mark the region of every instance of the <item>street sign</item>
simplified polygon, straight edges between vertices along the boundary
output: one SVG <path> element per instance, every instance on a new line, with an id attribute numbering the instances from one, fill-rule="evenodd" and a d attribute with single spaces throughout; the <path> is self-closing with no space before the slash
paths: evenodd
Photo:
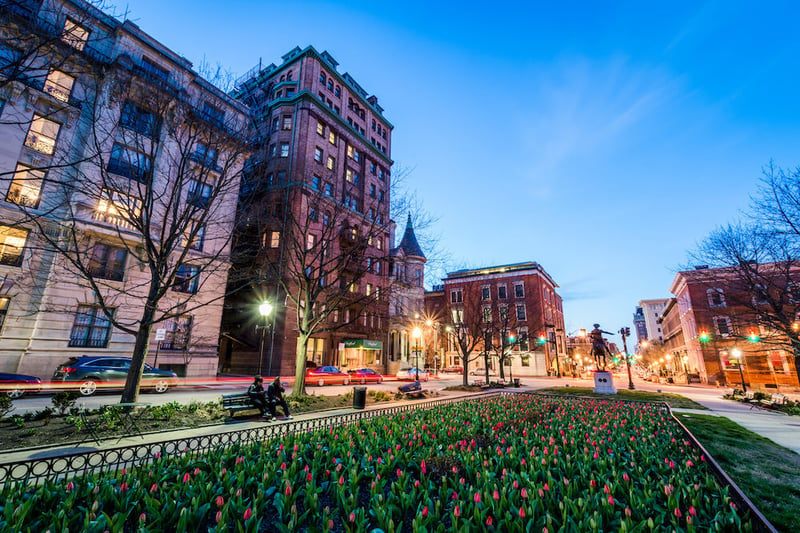
<path id="1" fill-rule="evenodd" d="M 158 341 L 164 341 L 166 337 L 166 329 L 164 328 L 160 328 L 156 330 L 155 340 Z"/>

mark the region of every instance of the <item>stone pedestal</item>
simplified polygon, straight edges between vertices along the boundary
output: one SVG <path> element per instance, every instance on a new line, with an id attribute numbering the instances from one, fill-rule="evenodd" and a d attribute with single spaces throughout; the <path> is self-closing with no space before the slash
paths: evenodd
<path id="1" fill-rule="evenodd" d="M 594 374 L 594 392 L 600 394 L 616 394 L 617 390 L 614 386 L 611 373 L 607 371 L 596 371 Z"/>

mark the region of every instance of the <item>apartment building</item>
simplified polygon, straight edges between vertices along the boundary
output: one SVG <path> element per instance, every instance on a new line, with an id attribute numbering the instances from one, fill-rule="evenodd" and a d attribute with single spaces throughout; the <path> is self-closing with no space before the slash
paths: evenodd
<path id="1" fill-rule="evenodd" d="M 319 52 L 310 46 L 289 51 L 278 65 L 257 66 L 236 83 L 235 97 L 251 107 L 256 126 L 259 155 L 251 161 L 245 193 L 252 194 L 256 208 L 247 211 L 247 229 L 240 234 L 238 243 L 255 251 L 250 265 L 252 276 L 226 303 L 221 356 L 223 370 L 289 375 L 295 372 L 300 331 L 298 323 L 308 299 L 301 291 L 318 290 L 314 305 L 327 307 L 325 324 L 318 324 L 306 345 L 306 359 L 319 365 L 337 365 L 344 368 L 384 365 L 389 297 L 390 236 L 392 225 L 389 213 L 392 126 L 375 96 L 370 94 L 348 73 L 339 73 L 338 62 L 327 52 Z M 256 310 L 263 300 L 273 302 L 275 311 L 265 322 Z M 304 268 L 329 289 L 311 288 L 315 281 L 304 278 Z M 334 268 L 331 264 L 350 254 L 354 262 Z M 335 286 L 348 293 L 344 302 L 330 289 Z M 311 256 L 319 250 L 320 256 L 313 260 Z"/>
<path id="2" fill-rule="evenodd" d="M 187 375 L 207 375 L 216 372 L 222 299 L 229 266 L 229 236 L 233 228 L 240 173 L 244 160 L 237 133 L 246 126 L 247 108 L 198 75 L 189 62 L 128 21 L 119 21 L 82 0 L 20 1 L 0 5 L 0 180 L 0 370 L 50 377 L 57 365 L 76 355 L 131 355 L 142 321 L 153 319 L 148 362 Z M 157 292 L 158 306 L 145 316 L 145 300 Z"/>

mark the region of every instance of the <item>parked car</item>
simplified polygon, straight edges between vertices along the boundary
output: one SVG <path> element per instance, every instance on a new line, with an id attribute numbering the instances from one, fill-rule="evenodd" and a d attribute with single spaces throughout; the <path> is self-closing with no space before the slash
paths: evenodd
<path id="1" fill-rule="evenodd" d="M 9 373 L 0 373 L 0 393 L 4 394 L 13 399 L 19 398 L 26 394 L 32 394 L 40 391 L 42 387 L 42 383 L 40 378 L 33 376 Z"/>
<path id="2" fill-rule="evenodd" d="M 350 382 L 350 375 L 342 372 L 336 366 L 323 366 L 306 370 L 306 382 L 310 384 L 316 384 L 323 387 L 326 384 L 337 384 L 348 385 Z"/>
<path id="3" fill-rule="evenodd" d="M 445 368 L 441 371 L 444 373 L 455 373 L 462 374 L 463 372 L 463 367 L 459 366 L 453 366 Z"/>
<path id="4" fill-rule="evenodd" d="M 351 376 L 352 381 L 357 381 L 362 384 L 370 382 L 381 383 L 383 382 L 383 376 L 379 373 L 372 369 L 368 368 L 363 368 L 359 369 L 348 370 L 348 372 Z"/>
<path id="5" fill-rule="evenodd" d="M 126 357 L 108 356 L 90 356 L 85 355 L 78 357 L 72 357 L 66 363 L 59 365 L 53 376 L 53 383 L 76 383 L 79 393 L 84 396 L 92 396 L 100 387 L 104 390 L 113 389 L 119 389 L 124 386 L 131 363 L 131 359 Z M 174 372 L 158 369 L 145 364 L 143 371 L 141 385 L 158 393 L 165 393 L 169 388 L 177 385 L 177 376 Z"/>
<path id="6" fill-rule="evenodd" d="M 410 380 L 429 381 L 429 373 L 421 369 L 417 369 L 416 367 L 412 367 L 407 369 L 402 369 L 398 371 L 396 376 L 398 380 Z"/>
<path id="7" fill-rule="evenodd" d="M 485 376 L 486 372 L 484 368 L 477 368 L 470 371 L 468 375 L 479 376 Z M 497 374 L 493 369 L 489 369 L 489 377 L 493 377 L 497 376 Z"/>

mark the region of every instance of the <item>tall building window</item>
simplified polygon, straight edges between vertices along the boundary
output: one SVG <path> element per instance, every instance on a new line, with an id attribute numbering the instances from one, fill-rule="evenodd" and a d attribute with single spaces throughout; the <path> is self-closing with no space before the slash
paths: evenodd
<path id="1" fill-rule="evenodd" d="M 491 291 L 489 286 L 482 286 L 481 289 L 481 299 L 484 300 L 490 300 L 491 298 Z"/>
<path id="2" fill-rule="evenodd" d="M 520 321 L 526 321 L 527 319 L 526 312 L 526 308 L 525 304 L 516 304 L 516 310 L 517 320 Z"/>
<path id="3" fill-rule="evenodd" d="M 40 194 L 45 172 L 40 170 L 34 170 L 21 164 L 18 164 L 14 173 L 12 181 L 6 196 L 6 201 L 22 206 L 32 208 L 38 207 L 40 198 Z"/>
<path id="4" fill-rule="evenodd" d="M 324 137 L 324 131 L 325 127 L 323 123 L 318 121 L 317 123 L 316 130 L 318 136 L 323 137 Z"/>
<path id="5" fill-rule="evenodd" d="M 313 175 L 312 178 L 312 187 L 316 190 L 320 190 L 321 186 L 321 179 L 318 175 Z"/>
<path id="6" fill-rule="evenodd" d="M 507 297 L 507 290 L 506 285 L 498 285 L 497 289 L 498 293 L 498 299 L 506 299 Z"/>
<path id="7" fill-rule="evenodd" d="M 333 145 L 336 145 L 337 141 L 337 137 L 335 132 L 331 131 L 330 130 L 328 137 L 329 143 Z"/>
<path id="8" fill-rule="evenodd" d="M 280 245 L 281 233 L 278 231 L 272 231 L 271 235 L 270 246 L 272 248 L 278 248 Z"/>
<path id="9" fill-rule="evenodd" d="M 482 315 L 482 321 L 485 323 L 490 323 L 492 320 L 492 310 L 490 306 L 487 305 L 482 307 L 481 311 Z"/>
<path id="10" fill-rule="evenodd" d="M 111 329 L 111 322 L 99 306 L 87 305 L 79 305 L 76 314 L 70 335 L 69 346 L 74 347 L 104 348 L 107 346 Z"/>
<path id="11" fill-rule="evenodd" d="M 182 246 L 188 248 L 200 251 L 203 249 L 205 234 L 205 227 L 199 222 L 195 220 L 191 220 L 187 225 L 182 240 Z"/>
<path id="12" fill-rule="evenodd" d="M 91 251 L 87 268 L 89 274 L 96 278 L 120 281 L 124 279 L 125 266 L 127 255 L 127 250 L 123 248 L 99 243 L 93 246 Z"/>
<path id="13" fill-rule="evenodd" d="M 330 170 L 334 170 L 335 168 L 335 159 L 334 157 L 329 155 L 327 159 L 327 162 L 326 167 Z"/>
<path id="14" fill-rule="evenodd" d="M 54 153 L 56 142 L 60 128 L 60 124 L 38 115 L 34 115 L 24 145 L 42 153 L 50 155 Z"/>
<path id="15" fill-rule="evenodd" d="M 514 290 L 515 298 L 524 298 L 525 295 L 524 286 L 523 282 L 516 282 L 518 283 L 514 283 Z"/>
<path id="16" fill-rule="evenodd" d="M 49 73 L 47 77 L 43 88 L 45 92 L 49 94 L 55 98 L 64 102 L 69 102 L 70 97 L 74 82 L 74 77 L 68 75 L 58 70 L 52 69 Z"/>
<path id="17" fill-rule="evenodd" d="M 15 266 L 19 266 L 22 261 L 24 249 L 26 245 L 28 234 L 27 230 L 20 229 L 7 226 L 0 226 L 0 264 Z"/>
<path id="18" fill-rule="evenodd" d="M 331 183 L 325 183 L 324 194 L 328 196 L 332 196 L 333 194 L 333 188 Z"/>
<path id="19" fill-rule="evenodd" d="M 723 289 L 719 288 L 711 288 L 706 290 L 709 306 L 714 307 L 722 307 L 726 305 Z M 655 314 L 658 316 L 658 313 Z"/>
<path id="20" fill-rule="evenodd" d="M 712 318 L 716 332 L 716 334 L 722 337 L 726 337 L 730 336 L 733 332 L 731 326 L 730 318 L 725 316 L 716 316 Z"/>
<path id="21" fill-rule="evenodd" d="M 314 160 L 319 163 L 322 163 L 323 159 L 323 152 L 321 148 L 317 147 L 316 146 L 314 153 Z"/>
<path id="22" fill-rule="evenodd" d="M 108 189 L 103 189 L 102 193 L 95 212 L 95 219 L 114 224 L 118 224 L 129 221 L 139 216 L 141 209 L 141 200 L 131 195 Z"/>
<path id="23" fill-rule="evenodd" d="M 189 204 L 200 209 L 207 209 L 210 203 L 212 192 L 212 184 L 206 183 L 196 180 L 190 180 L 188 185 L 187 202 Z"/>
<path id="24" fill-rule="evenodd" d="M 282 130 L 287 131 L 292 129 L 292 116 L 290 115 L 284 115 L 282 118 Z"/>
<path id="25" fill-rule="evenodd" d="M 126 101 L 123 105 L 120 117 L 120 125 L 126 128 L 149 138 L 154 139 L 158 136 L 159 124 L 156 115 L 142 108 L 130 101 Z"/>
<path id="26" fill-rule="evenodd" d="M 517 329 L 518 347 L 520 351 L 529 351 L 528 335 L 528 331 L 527 327 L 521 327 Z"/>
<path id="27" fill-rule="evenodd" d="M 463 303 L 463 293 L 462 289 L 458 288 L 460 289 L 455 289 L 451 290 L 450 295 L 451 303 Z"/>
<path id="28" fill-rule="evenodd" d="M 199 286 L 199 267 L 190 265 L 181 264 L 177 269 L 174 284 L 173 282 L 172 290 L 176 292 L 180 292 L 192 294 L 196 294 Z"/>
<path id="29" fill-rule="evenodd" d="M 77 50 L 83 50 L 88 40 L 90 34 L 89 30 L 83 27 L 76 22 L 68 18 L 65 23 L 64 32 L 62 36 L 62 40 Z"/>
<path id="30" fill-rule="evenodd" d="M 201 113 L 203 119 L 207 121 L 213 125 L 219 127 L 223 127 L 224 124 L 225 112 L 208 102 L 204 102 L 203 109 Z"/>
<path id="31" fill-rule="evenodd" d="M 6 297 L 0 297 L 0 333 L 2 333 L 3 326 L 8 310 L 10 302 L 10 298 Z"/>
<path id="32" fill-rule="evenodd" d="M 187 350 L 189 346 L 189 342 L 194 318 L 190 315 L 183 315 L 174 319 L 166 324 L 166 332 L 165 339 L 160 346 L 162 350 Z"/>
<path id="33" fill-rule="evenodd" d="M 289 143 L 281 143 L 280 148 L 280 157 L 285 158 L 289 156 Z"/>
<path id="34" fill-rule="evenodd" d="M 312 234 L 308 233 L 310 234 L 307 234 L 307 238 L 306 249 L 309 250 L 313 249 L 316 243 L 316 235 Z"/>
<path id="35" fill-rule="evenodd" d="M 196 142 L 194 151 L 191 156 L 192 160 L 193 160 L 208 168 L 215 169 L 217 166 L 218 150 L 209 146 L 208 144 L 200 142 Z"/>
<path id="36" fill-rule="evenodd" d="M 142 153 L 126 147 L 120 144 L 114 143 L 111 154 L 107 167 L 107 171 L 124 177 L 145 183 L 151 168 L 151 161 L 150 157 Z"/>

